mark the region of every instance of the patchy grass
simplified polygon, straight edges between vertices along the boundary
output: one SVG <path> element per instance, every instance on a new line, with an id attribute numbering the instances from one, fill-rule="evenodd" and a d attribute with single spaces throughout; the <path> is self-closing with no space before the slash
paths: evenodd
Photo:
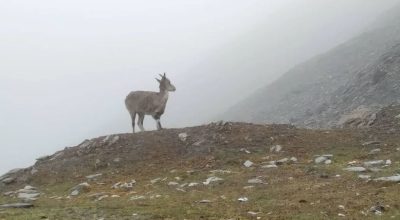
<path id="1" fill-rule="evenodd" d="M 400 143 L 400 136 L 385 136 L 384 142 L 388 145 L 381 145 L 382 152 L 376 155 L 368 155 L 370 149 L 361 145 L 366 139 L 363 135 L 355 131 L 315 131 L 292 129 L 273 128 L 238 124 L 224 132 L 216 131 L 207 131 L 200 127 L 193 130 L 185 130 L 195 142 L 206 135 L 219 134 L 224 137 L 209 138 L 204 151 L 200 150 L 196 155 L 188 151 L 188 143 L 175 151 L 160 153 L 160 157 L 167 157 L 166 162 L 154 161 L 157 157 L 146 158 L 141 161 L 141 168 L 145 169 L 145 162 L 151 165 L 149 169 L 136 172 L 125 171 L 125 167 L 109 167 L 95 172 L 107 172 L 103 177 L 96 181 L 91 182 L 91 191 L 76 197 L 68 197 L 69 189 L 79 183 L 85 181 L 84 174 L 82 178 L 74 178 L 57 183 L 36 185 L 43 194 L 35 203 L 35 208 L 22 210 L 10 209 L 0 211 L 0 219 L 120 219 L 258 219 L 323 219 L 343 219 L 339 214 L 346 215 L 345 219 L 375 219 L 376 215 L 368 210 L 378 202 L 386 207 L 380 219 L 400 219 L 400 185 L 395 183 L 380 183 L 358 179 L 358 174 L 344 171 L 349 161 L 364 161 L 380 159 L 392 159 L 392 165 L 376 173 L 365 173 L 376 177 L 394 175 L 400 170 L 400 153 L 395 148 L 395 143 Z M 299 162 L 281 165 L 277 168 L 267 169 L 261 167 L 270 161 L 295 157 Z M 128 181 L 132 179 L 138 180 L 132 191 L 126 191 L 111 189 L 112 185 L 120 181 Z M 334 154 L 332 165 L 314 165 L 315 155 Z M 117 198 L 106 198 L 99 202 L 88 196 L 100 192 L 121 196 Z M 202 184 L 209 176 L 217 176 L 225 180 L 207 185 Z M 167 185 L 171 181 L 186 184 L 195 182 L 201 185 L 191 187 L 186 186 L 180 187 Z M 284 147 L 281 153 L 271 153 L 269 149 L 278 143 Z M 258 177 L 267 184 L 251 184 L 246 181 Z M 15 198 L 0 196 L 0 203 L 15 202 Z M 242 166 L 247 159 L 256 164 L 249 168 Z M 146 145 L 147 150 L 156 150 L 152 141 L 145 139 L 151 145 Z M 231 173 L 210 173 L 214 170 L 229 170 Z M 153 184 L 149 182 L 156 178 L 166 179 Z M 241 197 L 249 198 L 249 202 L 238 202 Z M 144 199 L 130 200 L 134 196 L 144 196 Z M 240 152 L 241 147 L 248 149 L 251 153 Z M 169 141 L 179 146 L 179 141 Z M 177 130 L 173 135 L 177 135 L 182 130 Z M 209 204 L 200 202 L 209 199 Z M 158 145 L 164 145 L 163 141 L 158 141 Z M 123 141 L 130 143 L 126 137 Z M 181 187 L 185 192 L 176 189 Z M 244 188 L 250 185 L 254 188 Z"/>

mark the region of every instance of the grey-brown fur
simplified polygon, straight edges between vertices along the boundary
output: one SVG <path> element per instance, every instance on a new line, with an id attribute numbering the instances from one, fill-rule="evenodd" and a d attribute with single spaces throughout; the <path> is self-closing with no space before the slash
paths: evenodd
<path id="1" fill-rule="evenodd" d="M 144 131 L 143 123 L 145 115 L 150 115 L 156 120 L 157 124 L 157 129 L 160 130 L 162 129 L 160 119 L 163 114 L 165 110 L 168 99 L 169 93 L 176 90 L 175 86 L 171 84 L 170 80 L 167 78 L 165 72 L 164 75 L 159 75 L 163 78 L 159 79 L 155 79 L 160 83 L 160 92 L 138 91 L 131 92 L 126 98 L 125 103 L 126 107 L 130 114 L 131 115 L 133 132 L 135 132 L 135 123 L 136 115 L 139 115 L 138 124 L 139 128 Z"/>

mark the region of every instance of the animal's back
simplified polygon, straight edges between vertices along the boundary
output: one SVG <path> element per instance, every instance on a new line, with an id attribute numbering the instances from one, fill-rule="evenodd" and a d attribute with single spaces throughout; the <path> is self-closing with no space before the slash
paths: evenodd
<path id="1" fill-rule="evenodd" d="M 145 91 L 136 91 L 132 92 L 126 97 L 125 102 L 127 109 L 131 112 L 141 112 L 146 113 L 151 112 L 153 107 L 154 97 L 157 93 L 153 92 Z"/>

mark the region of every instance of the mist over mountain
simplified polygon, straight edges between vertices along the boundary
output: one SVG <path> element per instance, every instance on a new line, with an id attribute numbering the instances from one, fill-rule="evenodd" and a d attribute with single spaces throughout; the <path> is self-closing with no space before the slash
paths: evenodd
<path id="1" fill-rule="evenodd" d="M 315 57 L 310 60 L 299 65 L 289 71 L 275 82 L 261 89 L 240 103 L 233 107 L 224 115 L 226 119 L 256 122 L 281 123 L 292 123 L 300 126 L 311 127 L 330 127 L 341 126 L 349 116 L 364 113 L 372 113 L 387 105 L 400 102 L 400 66 L 399 62 L 400 48 L 400 5 L 384 14 L 363 33 L 324 54 Z"/>

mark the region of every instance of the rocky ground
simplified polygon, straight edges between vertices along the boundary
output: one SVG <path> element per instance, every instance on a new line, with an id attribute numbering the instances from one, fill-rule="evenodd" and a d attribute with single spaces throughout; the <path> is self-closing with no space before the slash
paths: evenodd
<path id="1" fill-rule="evenodd" d="M 378 126 L 373 129 L 314 130 L 300 129 L 287 125 L 261 125 L 219 122 L 197 127 L 138 133 L 113 135 L 87 140 L 78 146 L 67 148 L 50 156 L 39 158 L 34 166 L 24 169 L 14 170 L 0 177 L 0 219 L 210 219 L 376 219 L 400 219 L 400 135 L 387 127 Z"/>

